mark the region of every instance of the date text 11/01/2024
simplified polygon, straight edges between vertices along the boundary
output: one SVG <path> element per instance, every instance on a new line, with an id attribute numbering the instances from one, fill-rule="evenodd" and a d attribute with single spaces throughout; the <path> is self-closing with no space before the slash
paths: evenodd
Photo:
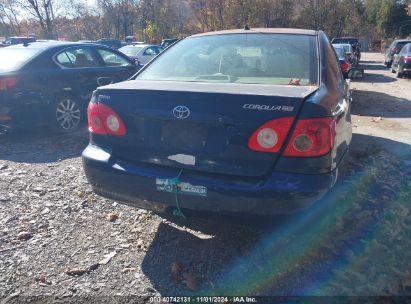
<path id="1" fill-rule="evenodd" d="M 257 303 L 257 299 L 254 297 L 235 296 L 231 297 L 224 297 L 206 296 L 188 297 L 190 296 L 174 297 L 163 297 L 150 297 L 150 303 Z"/>

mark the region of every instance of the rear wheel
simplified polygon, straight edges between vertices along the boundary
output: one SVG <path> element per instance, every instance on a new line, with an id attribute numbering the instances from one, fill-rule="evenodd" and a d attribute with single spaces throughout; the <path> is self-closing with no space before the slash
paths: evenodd
<path id="1" fill-rule="evenodd" d="M 398 66 L 396 73 L 396 77 L 398 78 L 402 78 L 403 77 L 403 73 L 401 73 L 399 72 L 399 68 Z"/>
<path id="2" fill-rule="evenodd" d="M 70 96 L 60 96 L 57 101 L 54 105 L 51 112 L 51 122 L 50 127 L 54 132 L 63 133 L 68 133 L 77 130 L 82 120 L 83 114 L 79 102 L 74 98 Z"/>

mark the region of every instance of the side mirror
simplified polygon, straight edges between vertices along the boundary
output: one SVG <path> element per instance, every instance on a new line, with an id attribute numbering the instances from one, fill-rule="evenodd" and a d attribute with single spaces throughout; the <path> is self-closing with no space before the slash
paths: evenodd
<path id="1" fill-rule="evenodd" d="M 351 68 L 348 73 L 347 78 L 350 79 L 362 79 L 364 76 L 364 69 L 356 68 Z"/>
<path id="2" fill-rule="evenodd" d="M 112 78 L 110 77 L 100 77 L 97 79 L 97 83 L 99 86 L 103 86 L 108 85 L 114 82 Z"/>

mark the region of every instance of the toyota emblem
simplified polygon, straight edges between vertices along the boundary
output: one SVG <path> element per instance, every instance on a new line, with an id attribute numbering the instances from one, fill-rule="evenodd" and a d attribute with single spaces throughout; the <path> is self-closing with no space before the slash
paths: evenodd
<path id="1" fill-rule="evenodd" d="M 188 107 L 184 106 L 177 106 L 173 109 L 173 113 L 174 117 L 178 118 L 179 119 L 185 119 L 189 117 L 190 115 L 190 111 Z"/>

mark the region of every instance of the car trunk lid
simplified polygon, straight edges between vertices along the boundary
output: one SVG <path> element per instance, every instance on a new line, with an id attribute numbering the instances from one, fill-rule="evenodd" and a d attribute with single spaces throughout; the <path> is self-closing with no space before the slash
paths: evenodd
<path id="1" fill-rule="evenodd" d="M 115 157 L 129 161 L 180 168 L 186 168 L 213 173 L 228 174 L 253 177 L 267 174 L 275 163 L 279 153 L 268 153 L 252 151 L 248 146 L 248 141 L 253 132 L 265 122 L 282 117 L 296 117 L 305 98 L 318 87 L 231 84 L 152 81 L 128 81 L 121 83 L 99 88 L 96 95 L 97 101 L 107 104 L 121 116 L 127 126 L 127 133 L 124 137 L 106 136 L 94 136 L 97 143 L 111 146 Z"/>

